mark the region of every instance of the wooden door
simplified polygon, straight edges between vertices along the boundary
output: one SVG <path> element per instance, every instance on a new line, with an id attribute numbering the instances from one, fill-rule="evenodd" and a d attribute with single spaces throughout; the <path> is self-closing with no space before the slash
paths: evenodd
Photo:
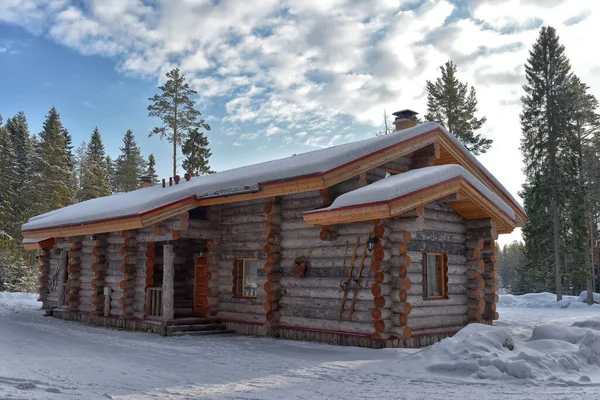
<path id="1" fill-rule="evenodd" d="M 210 309 L 209 300 L 210 294 L 209 282 L 211 278 L 211 273 L 209 272 L 210 256 L 207 252 L 195 257 L 194 270 L 194 296 L 193 312 L 195 317 L 206 317 L 210 316 Z"/>

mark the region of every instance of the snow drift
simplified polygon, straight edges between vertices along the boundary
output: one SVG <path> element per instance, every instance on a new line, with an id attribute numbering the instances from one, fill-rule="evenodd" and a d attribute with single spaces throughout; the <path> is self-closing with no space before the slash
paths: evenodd
<path id="1" fill-rule="evenodd" d="M 569 385 L 600 384 L 600 317 L 593 319 L 577 322 L 570 326 L 551 324 L 536 327 L 528 340 L 522 340 L 514 337 L 503 328 L 478 324 L 470 324 L 452 337 L 401 359 L 403 365 L 411 364 L 419 367 L 410 369 L 420 375 L 425 370 L 451 379 L 483 382 L 484 381 L 519 382 Z"/>
<path id="2" fill-rule="evenodd" d="M 556 300 L 556 294 L 547 292 L 537 293 L 532 293 L 521 295 L 501 295 L 498 306 L 505 307 L 545 308 L 588 308 L 588 306 L 585 302 L 587 296 L 585 291 L 578 296 L 563 296 L 562 300 L 558 302 Z M 594 297 L 595 301 L 600 301 L 600 294 L 594 292 Z M 594 305 L 593 308 L 600 307 L 599 305 Z"/>

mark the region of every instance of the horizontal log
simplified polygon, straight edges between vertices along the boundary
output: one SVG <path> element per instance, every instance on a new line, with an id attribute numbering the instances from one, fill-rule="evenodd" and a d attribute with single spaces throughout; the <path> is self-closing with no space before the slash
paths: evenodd
<path id="1" fill-rule="evenodd" d="M 425 299 L 420 295 L 414 295 L 408 296 L 406 301 L 411 304 L 412 307 L 430 307 L 428 306 L 436 307 L 442 305 L 448 306 L 451 305 L 466 305 L 468 300 L 467 296 L 464 294 L 452 294 L 454 295 L 449 295 L 447 299 L 441 299 L 429 300 Z"/>
<path id="2" fill-rule="evenodd" d="M 229 312 L 251 314 L 255 314 L 264 316 L 265 313 L 263 304 L 243 304 L 237 303 L 219 302 L 217 308 L 218 312 Z"/>
<path id="3" fill-rule="evenodd" d="M 338 299 L 342 299 L 342 294 L 340 293 L 338 288 L 314 288 L 294 287 L 290 287 L 282 290 L 285 296 L 311 298 Z M 358 289 L 357 294 L 357 300 L 373 300 L 373 296 L 370 289 Z M 351 301 L 353 294 L 353 290 L 349 289 L 346 297 Z"/>
<path id="4" fill-rule="evenodd" d="M 389 224 L 390 228 L 394 231 L 403 231 L 416 232 L 421 231 L 426 228 L 426 223 L 423 217 L 411 217 L 409 218 L 395 218 L 390 220 Z"/>
<path id="5" fill-rule="evenodd" d="M 290 316 L 281 316 L 279 321 L 282 327 L 286 326 L 309 329 L 333 331 L 334 332 L 343 332 L 354 333 L 371 334 L 373 331 L 373 323 L 363 323 L 352 321 L 337 321 L 294 317 Z"/>
<path id="6" fill-rule="evenodd" d="M 408 326 L 412 328 L 410 329 L 417 330 L 440 328 L 454 326 L 466 325 L 469 319 L 465 311 L 465 315 L 445 315 L 441 316 L 421 317 L 415 317 L 411 315 L 408 322 Z M 413 315 L 415 311 L 413 307 Z"/>
<path id="7" fill-rule="evenodd" d="M 281 307 L 292 308 L 314 308 L 331 309 L 335 310 L 339 313 L 341 307 L 343 294 L 339 293 L 339 298 L 330 299 L 316 298 L 308 298 L 284 296 L 279 300 L 279 304 Z M 357 312 L 370 312 L 374 307 L 373 302 L 369 300 L 363 301 L 359 300 L 354 303 L 354 310 Z M 351 302 L 346 300 L 344 310 L 349 311 L 351 307 Z M 351 300 L 351 296 L 347 296 L 349 300 Z"/>
<path id="8" fill-rule="evenodd" d="M 280 309 L 280 316 L 303 318 L 334 321 L 338 321 L 340 308 L 339 307 L 327 309 L 323 308 L 302 308 L 296 307 L 292 308 L 284 307 Z M 352 321 L 356 322 L 367 323 L 372 322 L 371 311 L 361 312 L 355 310 L 352 314 Z M 342 321 L 347 321 L 350 315 L 350 312 L 344 312 L 342 315 Z"/>
<path id="9" fill-rule="evenodd" d="M 223 320 L 228 321 L 235 321 L 257 323 L 262 323 L 266 322 L 264 313 L 258 314 L 251 314 L 240 312 L 222 311 L 218 310 L 217 313 L 217 317 Z"/>
<path id="10" fill-rule="evenodd" d="M 417 307 L 413 307 L 410 315 L 410 319 L 415 318 L 422 317 L 426 317 L 454 315 L 467 315 L 468 307 L 467 305 L 444 305 L 443 303 L 438 306 Z"/>
<path id="11" fill-rule="evenodd" d="M 345 281 L 345 277 L 335 278 L 325 278 L 305 277 L 301 278 L 291 277 L 281 277 L 279 284 L 285 289 L 294 287 L 315 288 L 333 288 L 338 289 L 343 281 Z M 359 288 L 369 289 L 371 285 L 366 279 L 360 279 L 358 283 Z M 352 280 L 350 284 L 350 288 L 354 288 L 354 280 Z"/>
<path id="12" fill-rule="evenodd" d="M 415 232 L 412 236 L 412 240 L 430 242 L 440 242 L 462 244 L 464 245 L 466 241 L 466 238 L 464 234 L 458 233 L 438 231 L 429 230 L 429 225 L 427 229 L 420 232 Z M 394 241 L 395 235 L 391 235 L 391 239 Z"/>
<path id="13" fill-rule="evenodd" d="M 288 210 L 293 210 L 298 209 L 304 211 L 312 210 L 318 208 L 322 207 L 323 199 L 319 196 L 321 195 L 311 196 L 312 197 L 293 199 L 282 199 L 281 203 L 281 207 L 282 213 Z"/>
<path id="14" fill-rule="evenodd" d="M 408 244 L 408 249 L 413 252 L 430 252 L 450 254 L 461 255 L 465 255 L 466 249 L 463 244 L 456 243 L 438 242 L 424 241 L 416 240 L 412 240 L 410 244 Z"/>

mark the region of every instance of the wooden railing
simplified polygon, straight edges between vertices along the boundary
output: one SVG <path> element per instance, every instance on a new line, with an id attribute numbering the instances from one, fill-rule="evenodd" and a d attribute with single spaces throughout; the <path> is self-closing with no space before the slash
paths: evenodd
<path id="1" fill-rule="evenodd" d="M 146 314 L 148 318 L 153 318 L 157 319 L 162 318 L 163 314 L 162 309 L 163 306 L 162 301 L 162 288 L 156 287 L 147 288 L 146 297 Z"/>

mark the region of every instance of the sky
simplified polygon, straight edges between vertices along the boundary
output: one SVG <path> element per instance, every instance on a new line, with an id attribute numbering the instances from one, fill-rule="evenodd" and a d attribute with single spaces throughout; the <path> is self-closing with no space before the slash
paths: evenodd
<path id="1" fill-rule="evenodd" d="M 198 93 L 197 105 L 212 128 L 208 135 L 212 152 L 210 166 L 217 171 L 374 136 L 381 129 L 384 109 L 389 113 L 407 108 L 426 114 L 425 82 L 439 76 L 439 66 L 450 59 L 458 65 L 458 77 L 476 88 L 480 115 L 488 117 L 481 134 L 494 140 L 492 148 L 478 159 L 517 197 L 524 180 L 519 145 L 521 136 L 519 119 L 525 61 L 542 25 L 555 26 L 575 72 L 600 98 L 600 58 L 595 51 L 600 31 L 600 1 L 592 0 L 291 0 L 1 0 L 0 11 L 0 113 L 6 118 L 24 110 L 32 133 L 39 133 L 45 114 L 54 105 L 77 145 L 87 139 L 97 125 L 108 153 L 116 158 L 124 131 L 132 129 L 145 156 L 155 153 L 160 177 L 170 176 L 171 152 L 169 143 L 147 135 L 158 122 L 147 116 L 148 98 L 155 94 L 167 71 L 178 66 Z M 502 237 L 501 243 L 520 237 L 518 232 Z"/>

